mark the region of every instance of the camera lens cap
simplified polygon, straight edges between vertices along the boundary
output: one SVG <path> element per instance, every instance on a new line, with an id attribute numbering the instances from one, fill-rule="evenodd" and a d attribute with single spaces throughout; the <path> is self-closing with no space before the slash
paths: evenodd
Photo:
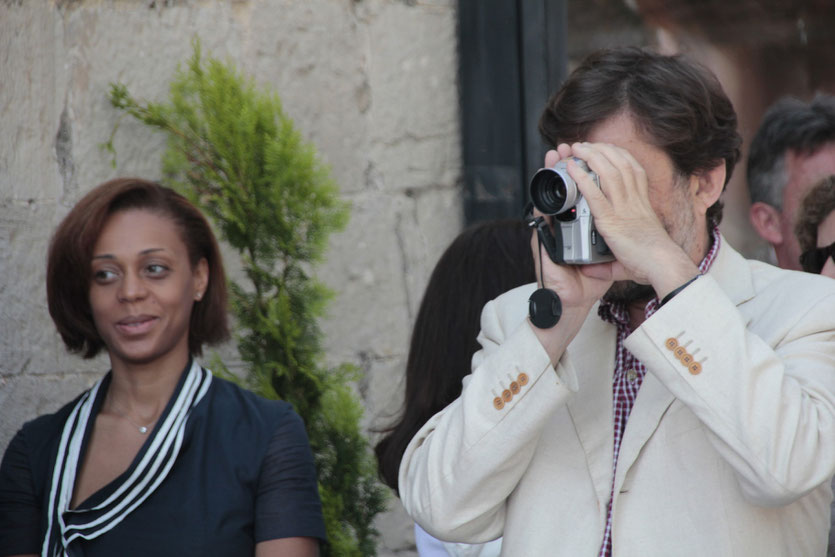
<path id="1" fill-rule="evenodd" d="M 534 326 L 541 329 L 547 329 L 553 327 L 559 322 L 562 311 L 562 306 L 561 301 L 557 293 L 553 290 L 545 288 L 539 288 L 529 297 L 529 317 Z"/>

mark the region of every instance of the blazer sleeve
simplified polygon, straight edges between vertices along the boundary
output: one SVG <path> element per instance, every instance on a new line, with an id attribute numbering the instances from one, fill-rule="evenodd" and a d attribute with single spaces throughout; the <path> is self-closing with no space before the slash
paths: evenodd
<path id="1" fill-rule="evenodd" d="M 480 341 L 482 349 L 473 356 L 473 373 L 465 379 L 461 396 L 425 424 L 408 445 L 399 469 L 399 492 L 407 512 L 432 535 L 448 541 L 480 543 L 494 539 L 503 533 L 506 499 L 520 480 L 535 450 L 538 438 L 549 416 L 576 387 L 576 376 L 566 352 L 556 370 L 524 317 L 525 297 L 512 291 L 489 304 L 482 310 Z"/>
<path id="2" fill-rule="evenodd" d="M 754 505 L 777 506 L 793 502 L 830 479 L 835 473 L 835 295 L 832 289 L 815 288 L 820 282 L 811 283 L 818 296 L 794 295 L 791 290 L 772 295 L 773 302 L 760 302 L 756 320 L 732 302 L 710 275 L 701 278 L 679 294 L 649 319 L 627 339 L 626 346 L 681 401 L 688 406 L 706 427 L 710 441 L 734 470 L 743 493 Z"/>

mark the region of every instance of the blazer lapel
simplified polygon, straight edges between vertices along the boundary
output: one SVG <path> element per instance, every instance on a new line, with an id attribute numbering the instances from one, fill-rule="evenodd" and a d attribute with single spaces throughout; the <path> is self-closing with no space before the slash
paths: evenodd
<path id="1" fill-rule="evenodd" d="M 584 450 L 590 475 L 598 498 L 599 507 L 605 511 L 610 492 L 612 476 L 613 446 L 612 382 L 614 366 L 616 336 L 615 327 L 599 319 L 596 305 L 591 311 L 581 331 L 570 344 L 569 357 L 577 373 L 579 388 L 577 395 L 570 398 L 567 405 L 573 424 Z"/>
<path id="2" fill-rule="evenodd" d="M 621 442 L 615 478 L 613 494 L 619 492 L 629 469 L 635 461 L 644 445 L 656 430 L 664 414 L 675 399 L 674 395 L 648 370 L 643 380 L 634 405 L 626 425 Z"/>
<path id="3" fill-rule="evenodd" d="M 645 376 L 626 426 L 621 443 L 614 485 L 614 493 L 618 493 L 630 468 L 635 461 L 644 445 L 656 430 L 664 414 L 675 399 L 671 392 L 648 370 Z M 750 270 L 743 257 L 729 245 L 722 236 L 720 249 L 716 259 L 707 273 L 717 281 L 729 298 L 737 305 L 751 298 L 754 292 Z"/>

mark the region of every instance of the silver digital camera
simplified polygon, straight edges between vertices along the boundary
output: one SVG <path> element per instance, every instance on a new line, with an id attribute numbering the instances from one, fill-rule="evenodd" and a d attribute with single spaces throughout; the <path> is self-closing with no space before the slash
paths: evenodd
<path id="1" fill-rule="evenodd" d="M 535 224 L 541 241 L 550 257 L 555 263 L 576 265 L 597 263 L 615 260 L 613 255 L 594 225 L 594 220 L 587 202 L 581 194 L 575 182 L 567 172 L 566 161 L 562 160 L 551 168 L 544 168 L 537 171 L 531 180 L 529 190 L 533 205 L 543 214 L 553 216 L 555 234 L 552 235 L 543 218 Z M 599 178 L 596 173 L 590 170 L 585 161 L 573 157 L 576 163 L 591 176 L 595 183 L 599 188 Z"/>

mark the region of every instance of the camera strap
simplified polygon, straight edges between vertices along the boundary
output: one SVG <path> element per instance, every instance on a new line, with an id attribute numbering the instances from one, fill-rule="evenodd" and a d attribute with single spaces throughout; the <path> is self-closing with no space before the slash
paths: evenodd
<path id="1" fill-rule="evenodd" d="M 526 220 L 529 227 L 536 229 L 539 243 L 541 249 L 543 245 L 551 260 L 558 264 L 564 264 L 562 237 L 561 233 L 553 234 L 549 225 L 545 218 L 541 216 L 533 216 L 533 204 L 528 204 L 528 209 L 526 212 Z"/>
<path id="2" fill-rule="evenodd" d="M 540 264 L 540 287 L 529 297 L 529 317 L 533 325 L 541 329 L 547 329 L 553 327 L 559 322 L 562 311 L 562 305 L 558 294 L 553 290 L 544 287 L 544 278 L 542 258 L 543 236 L 547 233 L 553 243 L 554 238 L 548 229 L 548 224 L 541 215 L 528 221 L 528 226 L 537 228 L 538 248 Z M 554 259 L 550 252 L 549 256 Z M 546 250 L 549 248 L 546 243 Z"/>

